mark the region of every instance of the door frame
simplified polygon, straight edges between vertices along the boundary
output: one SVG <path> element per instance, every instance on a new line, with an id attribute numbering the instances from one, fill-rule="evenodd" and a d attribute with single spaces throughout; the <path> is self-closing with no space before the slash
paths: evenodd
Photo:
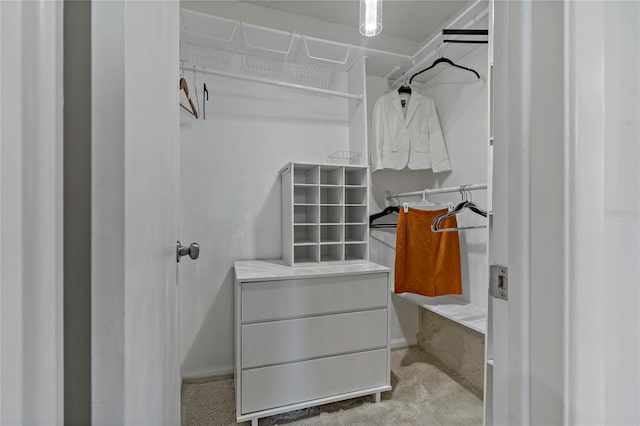
<path id="1" fill-rule="evenodd" d="M 0 90 L 3 95 L 0 104 L 0 209 L 0 326 L 2 333 L 0 352 L 0 423 L 63 424 L 62 291 L 62 101 L 62 3 L 39 0 L 36 7 L 24 14 L 26 3 L 0 1 Z M 553 5 L 536 2 L 496 2 L 493 7 L 508 9 L 507 32 L 511 52 L 520 51 L 520 56 L 511 58 L 525 84 L 511 87 L 509 105 L 520 105 L 510 113 L 520 119 L 508 123 L 509 151 L 524 168 L 509 167 L 509 180 L 518 184 L 516 188 L 503 189 L 509 208 L 509 230 L 521 231 L 508 238 L 523 250 L 510 250 L 510 296 L 508 314 L 509 362 L 513 365 L 507 386 L 512 404 L 507 403 L 511 424 L 533 423 L 546 401 L 544 390 L 562 404 L 566 403 L 567 365 L 568 302 L 566 280 L 560 282 L 564 292 L 549 309 L 540 309 L 540 303 L 568 272 L 567 233 L 560 254 L 561 264 L 557 264 L 558 255 L 544 250 L 544 243 L 557 238 L 546 225 L 535 220 L 536 215 L 546 213 L 545 203 L 537 203 L 542 196 L 557 198 L 569 193 L 575 182 L 571 182 L 570 143 L 532 133 L 538 118 L 555 125 L 553 135 L 572 133 L 576 113 L 568 107 L 576 85 L 571 86 L 571 59 L 567 54 L 570 11 L 565 1 L 559 6 L 564 8 L 560 21 L 552 16 Z M 563 87 L 545 87 L 545 81 L 536 80 L 532 67 L 543 53 L 560 60 L 567 68 L 556 63 L 543 74 L 552 81 L 563 81 Z M 542 109 L 555 101 L 566 108 L 560 115 Z M 549 265 L 551 279 L 547 282 L 533 273 Z M 558 376 L 546 368 L 555 364 L 564 368 Z M 562 173 L 560 180 L 548 179 L 549 170 Z M 561 315 L 559 331 L 547 327 L 558 319 Z M 38 356 L 22 356 L 26 348 L 37 351 Z M 561 159 L 549 168 L 548 155 Z M 534 96 L 535 89 L 543 89 L 544 99 Z M 32 27 L 26 18 L 38 16 L 30 22 L 41 23 Z M 549 345 L 550 340 L 559 340 L 561 345 Z M 39 120 L 30 120 L 36 110 Z M 566 207 L 561 222 L 567 222 Z M 564 35 L 562 43 L 558 35 L 559 29 Z M 556 207 L 565 206 L 562 197 Z M 29 410 L 24 404 L 29 395 Z M 556 363 L 559 351 L 563 359 Z M 35 90 L 40 96 L 29 96 Z M 25 312 L 40 312 L 37 316 Z"/>
<path id="2" fill-rule="evenodd" d="M 487 347 L 494 359 L 492 391 L 487 393 L 487 424 L 562 424 L 565 403 L 564 379 L 565 299 L 566 246 L 565 185 L 567 181 L 565 126 L 569 118 L 565 105 L 566 73 L 566 29 L 565 2 L 519 2 L 493 1 L 493 36 L 495 40 L 493 55 L 492 101 L 493 155 L 493 234 L 490 239 L 490 263 L 508 266 L 508 302 L 490 297 L 490 303 Z"/>
<path id="3" fill-rule="evenodd" d="M 0 424 L 29 424 L 40 425 L 63 424 L 63 186 L 63 128 L 62 119 L 63 97 L 63 14 L 63 3 L 38 0 L 30 2 L 0 2 L 0 151 L 0 336 Z"/>

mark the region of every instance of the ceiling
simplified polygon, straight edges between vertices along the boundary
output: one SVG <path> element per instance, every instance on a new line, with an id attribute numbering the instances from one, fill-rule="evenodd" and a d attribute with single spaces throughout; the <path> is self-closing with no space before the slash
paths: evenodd
<path id="1" fill-rule="evenodd" d="M 470 1 L 460 0 L 383 0 L 383 34 L 421 43 L 438 31 L 450 20 L 471 3 Z M 327 22 L 349 26 L 353 26 L 359 21 L 359 0 L 291 0 L 283 1 L 261 0 L 245 1 L 245 2 L 321 20 Z"/>

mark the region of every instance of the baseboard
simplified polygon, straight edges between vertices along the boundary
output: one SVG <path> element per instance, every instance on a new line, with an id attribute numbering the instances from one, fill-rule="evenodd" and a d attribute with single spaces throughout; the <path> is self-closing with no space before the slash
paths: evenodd
<path id="1" fill-rule="evenodd" d="M 416 337 L 412 339 L 400 338 L 391 340 L 390 343 L 392 349 L 396 349 L 408 347 L 417 345 L 417 337 Z"/>
<path id="2" fill-rule="evenodd" d="M 224 367 L 222 368 L 201 370 L 194 372 L 184 373 L 181 375 L 183 380 L 202 379 L 202 378 L 217 377 L 229 376 L 234 374 L 234 367 Z"/>

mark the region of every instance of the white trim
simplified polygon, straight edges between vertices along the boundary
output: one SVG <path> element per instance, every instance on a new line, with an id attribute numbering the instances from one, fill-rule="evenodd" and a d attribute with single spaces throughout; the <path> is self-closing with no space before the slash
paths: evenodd
<path id="1" fill-rule="evenodd" d="M 519 192 L 519 196 L 509 191 L 509 212 L 513 211 L 514 204 L 520 204 L 520 213 L 517 226 L 509 226 L 509 234 L 510 266 L 520 266 L 520 274 L 515 278 L 521 290 L 510 294 L 520 296 L 520 298 L 512 297 L 509 308 L 509 319 L 520 325 L 518 329 L 510 328 L 509 349 L 516 356 L 509 355 L 509 366 L 512 373 L 518 365 L 525 371 L 531 371 L 530 353 L 531 331 L 530 317 L 531 243 L 532 226 L 531 221 L 531 187 L 532 183 L 531 166 L 531 151 L 532 78 L 531 73 L 534 40 L 532 32 L 533 7 L 531 3 L 523 2 L 521 20 L 521 42 L 520 51 L 521 71 L 520 92 L 521 116 L 519 140 L 522 145 L 516 146 L 517 142 L 513 141 L 520 157 L 520 170 L 515 172 L 516 177 L 510 173 L 510 182 L 520 182 L 520 187 L 515 190 Z M 528 374 L 516 383 L 514 390 L 519 399 L 513 411 L 515 420 L 522 424 L 531 423 L 531 381 Z M 509 220 L 513 221 L 516 217 L 509 214 Z M 521 230 L 521 235 L 514 235 L 516 230 Z M 513 247 L 515 241 L 520 247 Z M 511 162 L 508 169 L 513 169 Z"/>
<path id="2" fill-rule="evenodd" d="M 574 201 L 572 195 L 573 180 L 572 158 L 573 146 L 575 109 L 574 108 L 575 86 L 571 84 L 574 77 L 574 62 L 572 58 L 571 50 L 575 45 L 573 38 L 573 23 L 572 18 L 574 11 L 574 2 L 565 2 L 564 7 L 564 110 L 564 204 L 564 212 L 563 219 L 565 224 L 570 224 L 570 206 Z M 570 409 L 572 402 L 570 395 L 570 376 L 569 372 L 570 362 L 570 299 L 572 272 L 571 267 L 572 257 L 570 251 L 570 245 L 572 232 L 570 226 L 565 226 L 563 237 L 564 255 L 563 264 L 564 268 L 563 303 L 563 354 L 563 399 L 564 403 L 563 416 L 563 424 L 568 425 L 570 421 Z"/>
<path id="3" fill-rule="evenodd" d="M 205 369 L 199 370 L 192 372 L 182 373 L 182 380 L 202 379 L 207 378 L 221 378 L 225 376 L 233 377 L 235 370 L 233 366 L 227 366 L 211 369 Z"/>
<path id="4" fill-rule="evenodd" d="M 400 338 L 392 339 L 390 342 L 390 346 L 392 350 L 405 348 L 413 346 L 414 346 L 418 345 L 417 336 L 414 338 L 407 339 L 405 338 Z"/>

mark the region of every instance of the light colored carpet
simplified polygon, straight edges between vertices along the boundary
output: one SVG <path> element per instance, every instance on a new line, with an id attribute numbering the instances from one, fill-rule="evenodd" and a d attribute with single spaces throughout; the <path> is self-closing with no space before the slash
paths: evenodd
<path id="1" fill-rule="evenodd" d="M 393 390 L 382 394 L 382 403 L 375 404 L 372 397 L 363 397 L 279 415 L 259 420 L 259 425 L 302 425 L 306 426 L 335 425 L 385 425 L 432 425 L 436 426 L 467 425 L 481 425 L 483 418 L 482 402 L 480 398 L 457 382 L 438 368 L 438 363 L 417 347 L 392 351 L 392 382 Z M 235 402 L 233 378 L 214 379 L 216 378 L 185 381 L 182 387 L 182 426 L 220 426 L 235 425 Z"/>

